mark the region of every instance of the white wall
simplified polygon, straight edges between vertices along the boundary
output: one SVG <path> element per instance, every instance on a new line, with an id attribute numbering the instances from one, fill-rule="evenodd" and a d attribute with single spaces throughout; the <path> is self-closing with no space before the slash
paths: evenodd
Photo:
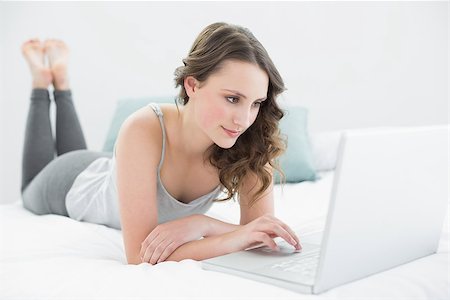
<path id="1" fill-rule="evenodd" d="M 174 2 L 96 3 L 80 2 L 76 3 L 0 2 L 0 113 L 1 203 L 17 200 L 19 196 L 22 145 L 32 79 L 20 51 L 21 43 L 31 37 L 64 39 L 71 48 L 70 74 L 73 94 L 89 147 L 95 150 L 101 149 L 116 100 L 125 97 L 176 94 L 173 81 L 173 72 L 187 54 L 196 36 L 206 25 L 220 20 L 248 27 L 263 44 L 279 69 L 289 90 L 284 95 L 284 101 L 297 103 L 310 108 L 309 127 L 312 132 L 384 125 L 423 125 L 448 123 L 448 2 L 322 2 Z"/>

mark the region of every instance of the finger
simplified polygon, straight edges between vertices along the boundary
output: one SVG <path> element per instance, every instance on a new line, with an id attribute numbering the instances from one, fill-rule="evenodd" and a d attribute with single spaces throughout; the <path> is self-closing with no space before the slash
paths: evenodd
<path id="1" fill-rule="evenodd" d="M 153 250 L 148 247 L 147 247 L 144 252 L 142 256 L 141 255 L 142 262 L 149 263 L 149 261 L 153 252 Z"/>
<path id="2" fill-rule="evenodd" d="M 261 229 L 265 232 L 268 233 L 274 233 L 278 236 L 282 238 L 287 242 L 291 244 L 295 244 L 296 243 L 294 239 L 291 236 L 288 231 L 285 230 L 280 224 L 276 223 L 267 223 L 263 225 Z"/>
<path id="3" fill-rule="evenodd" d="M 163 241 L 158 245 L 157 245 L 152 254 L 149 262 L 153 265 L 157 263 L 161 255 L 172 241 Z"/>
<path id="4" fill-rule="evenodd" d="M 250 250 L 263 247 L 264 246 L 266 245 L 263 242 L 257 241 L 253 243 L 252 243 L 246 248 L 243 250 Z"/>
<path id="5" fill-rule="evenodd" d="M 142 242 L 141 245 L 140 249 L 139 256 L 141 259 L 142 262 L 143 260 L 146 249 L 147 246 L 145 242 Z"/>
<path id="6" fill-rule="evenodd" d="M 278 246 L 274 241 L 274 240 L 269 237 L 266 233 L 261 232 L 257 234 L 256 239 L 261 242 L 262 242 L 270 248 L 275 251 L 279 251 L 280 250 Z"/>
<path id="7" fill-rule="evenodd" d="M 152 242 L 159 236 L 159 232 L 156 232 L 154 229 L 146 238 L 141 244 L 140 253 L 140 257 L 144 257 L 145 253 L 145 252 L 151 243 Z"/>
<path id="8" fill-rule="evenodd" d="M 296 245 L 294 245 L 297 250 L 301 250 L 302 248 L 299 237 L 297 236 L 293 230 L 289 228 L 292 233 L 291 234 L 291 235 L 294 239 L 296 243 L 294 244 Z"/>
<path id="9" fill-rule="evenodd" d="M 284 237 L 283 237 L 286 241 L 292 245 L 298 250 L 302 249 L 301 248 L 300 241 L 298 237 L 294 231 L 286 224 L 280 220 L 274 217 L 272 217 L 272 220 L 278 224 L 289 234 L 289 238 L 287 239 Z"/>
<path id="10" fill-rule="evenodd" d="M 158 225 L 148 234 L 144 241 L 145 243 L 150 244 L 150 242 L 156 238 L 162 231 L 160 226 Z"/>
<path id="11" fill-rule="evenodd" d="M 148 262 L 150 262 L 151 257 L 152 257 L 155 250 L 163 241 L 164 240 L 163 236 L 159 235 L 147 246 L 143 255 L 143 261 Z"/>
<path id="12" fill-rule="evenodd" d="M 174 241 L 168 245 L 164 250 L 157 262 L 158 263 L 159 263 L 166 260 L 178 247 L 180 245 L 176 245 L 176 244 Z"/>
<path id="13" fill-rule="evenodd" d="M 292 240 L 291 239 L 292 243 L 291 244 L 296 247 L 297 250 L 299 250 L 302 248 L 300 242 L 300 240 L 294 231 L 286 224 L 280 221 L 280 226 L 282 226 L 289 234 Z"/>

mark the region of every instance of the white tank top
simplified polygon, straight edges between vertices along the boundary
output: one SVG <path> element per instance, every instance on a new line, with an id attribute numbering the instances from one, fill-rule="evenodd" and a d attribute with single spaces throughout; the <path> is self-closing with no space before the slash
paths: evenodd
<path id="1" fill-rule="evenodd" d="M 121 229 L 116 179 L 116 170 L 115 147 L 114 148 L 112 159 L 103 157 L 95 160 L 83 171 L 77 176 L 71 188 L 66 196 L 66 205 L 69 217 L 81 221 L 105 225 L 117 229 Z M 157 193 L 158 215 L 158 224 L 166 222 L 194 214 L 204 214 L 213 205 L 213 200 L 220 197 L 222 193 L 221 185 L 217 186 L 213 191 L 194 200 L 187 204 L 179 201 L 170 195 L 165 188 L 161 181 L 160 172 L 164 158 L 166 137 L 162 111 L 156 103 L 150 103 L 149 106 L 151 106 L 159 118 L 162 130 L 162 154 L 157 173 Z"/>

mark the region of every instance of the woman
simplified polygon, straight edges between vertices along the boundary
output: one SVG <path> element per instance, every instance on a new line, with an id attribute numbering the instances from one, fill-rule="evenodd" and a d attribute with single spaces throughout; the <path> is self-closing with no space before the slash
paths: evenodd
<path id="1" fill-rule="evenodd" d="M 274 100 L 285 89 L 283 81 L 264 48 L 247 28 L 224 23 L 215 23 L 208 26 L 199 34 L 182 66 L 175 70 L 176 87 L 181 86 L 178 103 L 159 105 L 153 103 L 133 113 L 122 125 L 112 154 L 86 150 L 86 145 L 73 103 L 67 76 L 68 48 L 61 40 L 47 40 L 42 44 L 38 39 L 25 42 L 22 51 L 30 67 L 33 79 L 33 87 L 24 143 L 22 193 L 24 207 L 37 214 L 60 214 L 78 220 L 102 224 L 122 230 L 128 264 L 150 263 L 155 264 L 166 260 L 178 261 L 187 258 L 201 260 L 264 244 L 275 250 L 279 249 L 273 239 L 280 236 L 297 249 L 301 249 L 298 237 L 286 224 L 274 217 L 272 169 L 280 170 L 275 160 L 285 150 L 279 135 L 278 122 L 284 115 Z M 229 224 L 204 215 L 214 201 L 228 200 L 238 196 L 241 211 L 240 225 Z M 54 99 L 56 106 L 56 141 L 52 137 L 49 115 L 50 98 L 47 88 L 52 83 L 54 87 Z M 44 66 L 45 56 L 50 66 Z M 219 198 L 223 191 L 227 197 Z"/>

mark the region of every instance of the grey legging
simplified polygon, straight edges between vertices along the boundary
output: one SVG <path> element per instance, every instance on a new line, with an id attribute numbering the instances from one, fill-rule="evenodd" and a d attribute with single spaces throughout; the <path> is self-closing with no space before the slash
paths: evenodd
<path id="1" fill-rule="evenodd" d="M 33 89 L 32 92 L 26 127 L 22 165 L 22 179 L 21 190 L 24 207 L 37 214 L 56 214 L 68 216 L 65 201 L 65 196 L 70 189 L 77 175 L 96 159 L 102 157 L 110 157 L 111 153 L 96 152 L 87 150 L 84 136 L 73 104 L 71 91 L 54 91 L 54 98 L 56 106 L 56 140 L 53 139 L 49 115 L 50 101 L 48 89 Z"/>

